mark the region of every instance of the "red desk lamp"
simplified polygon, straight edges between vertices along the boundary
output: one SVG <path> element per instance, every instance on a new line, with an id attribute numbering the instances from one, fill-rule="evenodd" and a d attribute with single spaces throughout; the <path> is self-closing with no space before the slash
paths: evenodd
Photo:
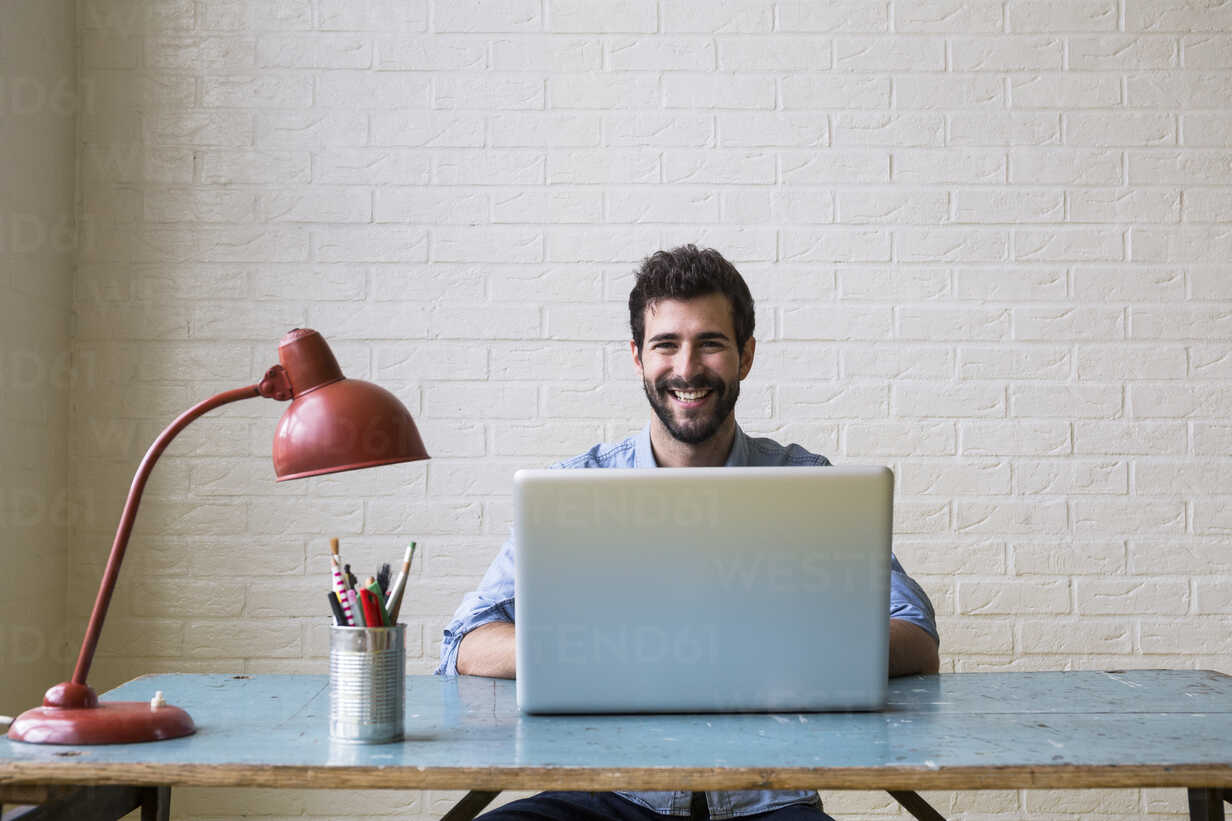
<path id="1" fill-rule="evenodd" d="M 279 344 L 280 365 L 274 365 L 256 385 L 223 392 L 186 410 L 159 435 L 144 457 L 132 483 L 71 680 L 49 688 L 41 706 L 24 712 L 14 721 L 7 734 L 10 739 L 34 743 L 83 745 L 161 740 L 189 735 L 196 730 L 188 713 L 178 707 L 148 702 L 101 702 L 86 680 L 145 485 L 157 459 L 175 436 L 196 418 L 221 405 L 258 396 L 292 402 L 277 426 L 273 446 L 274 469 L 278 481 L 429 458 L 410 413 L 393 394 L 368 382 L 346 379 L 326 341 L 314 330 L 294 329 Z"/>

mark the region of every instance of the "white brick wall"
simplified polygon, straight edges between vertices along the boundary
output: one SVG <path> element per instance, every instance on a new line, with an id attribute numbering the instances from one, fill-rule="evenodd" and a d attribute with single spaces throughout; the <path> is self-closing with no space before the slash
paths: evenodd
<path id="1" fill-rule="evenodd" d="M 93 677 L 100 686 L 151 670 L 322 670 L 323 645 L 311 595 L 332 534 L 368 563 L 394 558 L 407 538 L 421 541 L 409 610 L 414 670 L 430 670 L 456 597 L 476 582 L 509 526 L 508 474 L 519 465 L 540 465 L 640 427 L 647 415 L 621 340 L 630 268 L 656 248 L 689 240 L 718 247 L 744 269 L 758 299 L 760 354 L 741 407 L 748 430 L 797 440 L 842 462 L 888 462 L 899 474 L 898 554 L 939 606 L 945 670 L 1182 666 L 1232 670 L 1232 575 L 1226 481 L 1232 472 L 1232 136 L 1232 15 L 1197 0 L 686 1 L 395 0 L 83 0 L 78 14 L 80 223 L 73 340 L 77 360 L 97 362 L 98 390 L 71 406 L 72 499 L 94 512 L 72 524 L 68 610 L 83 618 L 132 468 L 159 427 L 202 395 L 259 378 L 285 329 L 308 322 L 334 342 L 346 370 L 392 388 L 416 414 L 434 462 L 281 486 L 267 480 L 270 433 L 281 408 L 259 401 L 230 407 L 187 430 L 157 469 Z M 1183 813 L 1174 790 L 1086 794 L 1009 792 L 930 796 L 953 817 L 1150 817 Z M 326 797 L 184 791 L 183 817 L 327 815 L 346 812 Z M 272 610 L 255 582 L 219 611 L 219 571 L 274 577 L 290 609 Z M 372 813 L 433 814 L 449 794 L 365 796 Z M 839 815 L 894 814 L 883 795 L 833 796 Z"/>

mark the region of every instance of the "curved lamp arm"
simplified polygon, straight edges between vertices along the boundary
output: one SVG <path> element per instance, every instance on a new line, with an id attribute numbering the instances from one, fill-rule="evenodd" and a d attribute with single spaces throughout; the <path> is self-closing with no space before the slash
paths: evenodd
<path id="1" fill-rule="evenodd" d="M 224 392 L 203 401 L 184 412 L 169 424 L 157 438 L 145 454 L 131 485 L 77 661 L 71 681 L 78 685 L 85 685 L 88 674 L 131 533 L 145 486 L 155 463 L 172 440 L 190 423 L 209 411 L 226 404 L 260 396 L 282 400 L 291 399 L 291 391 L 281 366 L 274 366 L 259 384 Z"/>

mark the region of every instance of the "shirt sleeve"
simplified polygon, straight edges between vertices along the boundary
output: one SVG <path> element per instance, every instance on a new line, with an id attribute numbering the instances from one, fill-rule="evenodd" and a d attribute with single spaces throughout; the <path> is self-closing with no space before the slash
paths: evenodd
<path id="1" fill-rule="evenodd" d="M 907 574 L 893 553 L 891 557 L 890 592 L 890 618 L 909 622 L 924 630 L 939 644 L 939 634 L 937 629 L 934 609 L 927 595 L 919 584 Z"/>
<path id="2" fill-rule="evenodd" d="M 442 641 L 440 662 L 434 673 L 438 675 L 457 675 L 457 654 L 459 645 L 464 636 L 481 625 L 494 622 L 513 623 L 515 619 L 514 600 L 515 578 L 514 540 L 512 534 L 506 541 L 486 572 L 477 589 L 465 595 L 452 620 L 445 628 Z"/>

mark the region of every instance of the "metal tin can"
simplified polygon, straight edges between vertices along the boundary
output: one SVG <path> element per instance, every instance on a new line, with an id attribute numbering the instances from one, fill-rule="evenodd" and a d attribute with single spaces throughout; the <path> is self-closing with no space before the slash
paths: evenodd
<path id="1" fill-rule="evenodd" d="M 399 740 L 403 737 L 405 670 L 405 625 L 399 624 L 393 627 L 366 627 L 332 626 L 330 640 L 330 737 L 335 740 L 363 744 L 381 743 Z"/>

